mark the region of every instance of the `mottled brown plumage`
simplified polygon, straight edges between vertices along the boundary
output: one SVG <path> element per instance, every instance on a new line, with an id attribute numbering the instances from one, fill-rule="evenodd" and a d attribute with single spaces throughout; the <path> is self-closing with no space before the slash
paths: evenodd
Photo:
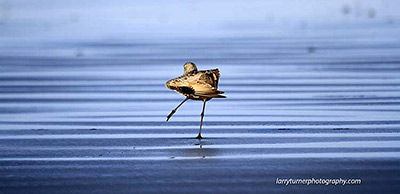
<path id="1" fill-rule="evenodd" d="M 166 87 L 186 97 L 185 100 L 180 103 L 167 117 L 167 122 L 170 118 L 183 103 L 189 99 L 194 100 L 203 100 L 203 110 L 201 116 L 201 120 L 199 133 L 197 138 L 202 138 L 201 135 L 202 121 L 203 121 L 205 105 L 207 101 L 213 98 L 226 98 L 226 96 L 222 95 L 224 92 L 218 90 L 218 84 L 220 76 L 219 69 L 215 69 L 200 71 L 198 71 L 196 65 L 193 63 L 189 62 L 184 64 L 184 74 L 181 76 L 170 80 L 166 83 Z"/>

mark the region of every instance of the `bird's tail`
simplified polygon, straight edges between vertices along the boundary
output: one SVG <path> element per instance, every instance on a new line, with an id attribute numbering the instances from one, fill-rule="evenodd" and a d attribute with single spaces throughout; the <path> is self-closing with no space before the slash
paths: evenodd
<path id="1" fill-rule="evenodd" d="M 226 96 L 221 94 L 224 94 L 225 92 L 217 90 L 216 90 L 211 93 L 196 93 L 196 95 L 208 98 L 226 98 Z"/>

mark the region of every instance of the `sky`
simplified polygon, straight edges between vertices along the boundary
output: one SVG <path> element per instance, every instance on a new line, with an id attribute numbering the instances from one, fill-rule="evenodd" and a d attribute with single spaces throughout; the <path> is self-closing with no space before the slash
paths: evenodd
<path id="1" fill-rule="evenodd" d="M 273 36 L 278 34 L 295 33 L 302 29 L 324 28 L 328 29 L 335 25 L 352 27 L 359 25 L 382 25 L 398 23 L 400 16 L 400 1 L 392 0 L 339 0 L 335 1 L 307 0 L 292 1 L 288 0 L 274 1 L 263 1 L 259 0 L 241 1 L 233 0 L 213 1 L 209 0 L 203 1 L 139 1 L 123 0 L 109 1 L 105 0 L 91 1 L 71 0 L 67 1 L 57 0 L 0 0 L 0 41 L 18 40 L 22 41 L 29 40 L 54 41 L 67 40 L 129 39 L 154 38 L 205 37 L 226 37 L 247 35 L 252 36 L 269 35 Z"/>

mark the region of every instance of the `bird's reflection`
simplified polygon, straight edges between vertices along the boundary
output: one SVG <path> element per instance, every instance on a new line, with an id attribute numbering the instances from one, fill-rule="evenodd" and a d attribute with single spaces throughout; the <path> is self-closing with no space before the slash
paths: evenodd
<path id="1" fill-rule="evenodd" d="M 199 142 L 198 143 L 194 143 L 194 145 L 199 146 L 200 149 L 204 148 L 203 147 L 203 143 L 202 145 L 201 139 L 198 139 Z"/>
<path id="2" fill-rule="evenodd" d="M 193 147 L 194 148 L 179 149 L 175 149 L 169 150 L 171 156 L 178 157 L 187 157 L 204 158 L 216 156 L 220 155 L 221 151 L 221 149 L 212 148 L 208 148 L 208 147 L 210 144 L 207 140 L 201 139 L 195 139 L 195 142 L 191 142 L 191 144 Z"/>

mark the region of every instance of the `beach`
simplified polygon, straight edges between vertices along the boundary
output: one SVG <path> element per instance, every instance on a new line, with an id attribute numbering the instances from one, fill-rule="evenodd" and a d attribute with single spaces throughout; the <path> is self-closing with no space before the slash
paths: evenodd
<path id="1" fill-rule="evenodd" d="M 167 30 L 160 36 L 153 35 L 153 26 L 128 36 L 116 33 L 119 28 L 105 29 L 94 27 L 93 34 L 89 35 L 85 28 L 65 33 L 72 27 L 63 23 L 44 30 L 31 31 L 33 24 L 26 25 L 21 19 L 13 23 L 12 17 L 18 18 L 18 10 L 27 9 L 23 1 L 14 5 L 15 14 L 2 25 L 0 52 L 0 193 L 202 193 L 206 192 L 229 193 L 322 193 L 398 193 L 400 168 L 400 54 L 399 23 L 395 18 L 379 17 L 379 8 L 374 18 L 329 20 L 328 24 L 306 19 L 290 23 L 289 27 L 278 26 L 286 20 L 276 17 L 271 21 L 267 18 L 266 29 L 252 28 L 260 25 L 258 20 L 229 22 L 213 34 L 196 32 L 192 35 L 175 36 Z M 183 63 L 193 61 L 200 70 L 219 68 L 221 75 L 218 88 L 226 93 L 227 99 L 213 99 L 207 103 L 201 140 L 195 139 L 199 127 L 202 102 L 188 100 L 167 123 L 166 116 L 184 97 L 166 88 L 165 82 L 183 74 Z M 361 183 L 343 185 L 305 184 L 281 185 L 276 179 L 361 179 Z M 77 13 L 73 12 L 48 20 L 35 18 L 41 25 L 65 17 L 80 26 L 96 26 Z M 134 20 L 159 26 L 173 20 L 173 16 L 158 18 L 155 25 L 150 20 Z M 58 13 L 69 13 L 69 7 L 63 9 L 60 2 Z M 207 5 L 200 3 L 195 10 Z M 110 18 L 118 17 L 110 11 Z"/>

